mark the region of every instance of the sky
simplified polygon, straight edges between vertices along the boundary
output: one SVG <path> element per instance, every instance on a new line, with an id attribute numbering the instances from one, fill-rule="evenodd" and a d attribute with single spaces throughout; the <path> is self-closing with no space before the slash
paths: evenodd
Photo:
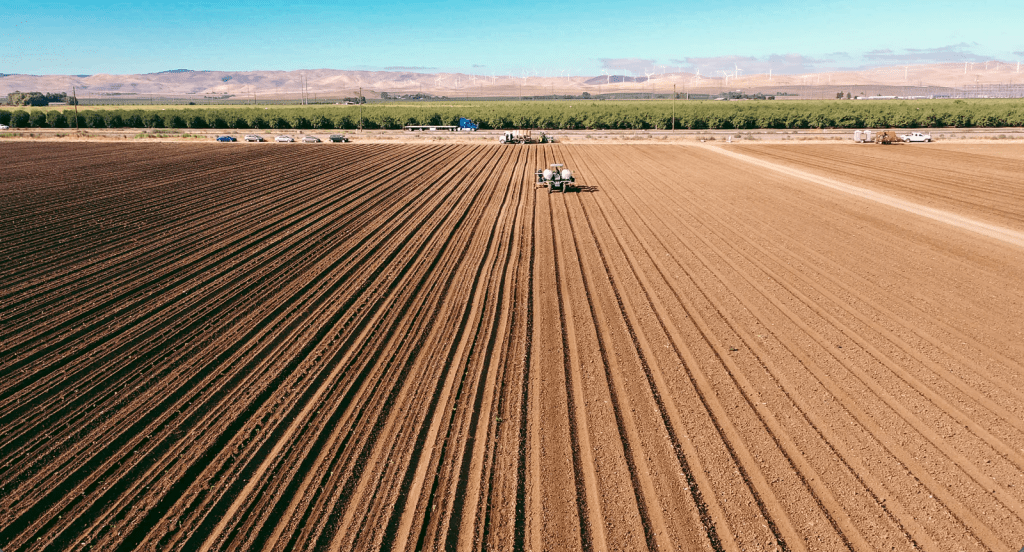
<path id="1" fill-rule="evenodd" d="M 1024 58 L 1024 0 L 988 0 L 981 2 L 933 0 L 900 0 L 893 2 L 703 0 L 653 0 L 568 2 L 564 0 L 392 2 L 225 0 L 214 2 L 153 1 L 103 2 L 84 0 L 69 2 L 0 0 L 0 73 L 83 75 L 149 73 L 175 69 L 238 71 L 320 69 L 458 72 L 482 75 L 632 75 L 682 71 L 713 75 L 722 72 L 793 74 L 894 65 L 997 60 L 1014 62 Z"/>

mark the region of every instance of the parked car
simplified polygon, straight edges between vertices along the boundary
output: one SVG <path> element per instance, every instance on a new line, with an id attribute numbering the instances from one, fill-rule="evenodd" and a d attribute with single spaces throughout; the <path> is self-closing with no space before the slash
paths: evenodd
<path id="1" fill-rule="evenodd" d="M 900 137 L 904 142 L 931 142 L 931 134 L 924 134 L 920 132 L 912 132 L 912 133 L 904 135 Z"/>
<path id="2" fill-rule="evenodd" d="M 6 125 L 2 124 L 0 124 L 0 130 L 9 130 L 10 127 Z"/>
<path id="3" fill-rule="evenodd" d="M 275 139 L 276 142 L 294 142 L 294 140 L 291 136 L 285 135 L 280 135 L 282 136 L 277 136 Z"/>
<path id="4" fill-rule="evenodd" d="M 338 134 L 334 134 L 329 136 L 329 140 L 332 142 L 349 142 L 349 140 L 346 136 Z"/>
<path id="5" fill-rule="evenodd" d="M 312 136 L 307 135 L 302 138 L 303 143 L 318 143 L 322 141 L 317 137 L 313 136 Z"/>
<path id="6" fill-rule="evenodd" d="M 222 136 L 218 136 L 215 141 L 222 142 L 235 142 L 236 140 L 237 139 L 231 136 L 224 135 Z"/>
<path id="7" fill-rule="evenodd" d="M 263 138 L 257 135 L 249 134 L 250 135 L 245 135 L 244 140 L 247 142 L 264 142 Z"/>

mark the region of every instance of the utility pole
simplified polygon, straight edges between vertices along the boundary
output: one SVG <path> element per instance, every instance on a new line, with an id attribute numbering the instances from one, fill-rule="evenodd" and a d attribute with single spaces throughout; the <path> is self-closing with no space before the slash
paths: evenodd
<path id="1" fill-rule="evenodd" d="M 672 131 L 676 130 L 675 129 L 675 119 L 676 117 L 675 112 L 676 96 L 677 98 L 676 89 L 676 84 L 673 84 L 673 101 L 672 106 L 673 104 L 672 121 Z"/>
<path id="2" fill-rule="evenodd" d="M 73 87 L 73 95 L 75 107 L 75 115 L 76 129 L 76 133 L 79 129 L 78 106 L 77 94 L 74 85 Z"/>
<path id="3" fill-rule="evenodd" d="M 359 89 L 359 94 L 357 100 L 359 104 L 359 131 L 361 134 L 362 126 L 362 99 L 361 86 Z"/>

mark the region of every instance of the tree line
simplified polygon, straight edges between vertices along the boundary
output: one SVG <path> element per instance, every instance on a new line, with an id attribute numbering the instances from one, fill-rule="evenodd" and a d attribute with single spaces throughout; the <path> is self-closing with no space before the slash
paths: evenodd
<path id="1" fill-rule="evenodd" d="M 6 104 L 14 106 L 29 106 L 42 107 L 54 102 L 60 102 L 74 105 L 76 99 L 68 97 L 66 93 L 56 93 L 24 92 L 16 91 L 7 95 Z"/>
<path id="2" fill-rule="evenodd" d="M 457 125 L 459 117 L 470 117 L 483 129 L 535 128 L 540 129 L 670 129 L 674 123 L 675 129 L 771 129 L 1005 127 L 1024 126 L 1024 100 L 915 100 L 911 101 L 808 101 L 754 102 L 672 101 L 485 102 L 456 105 L 363 105 L 361 111 L 351 107 L 315 106 L 268 108 L 189 108 L 154 110 L 83 110 L 78 115 L 78 126 L 86 128 L 265 129 L 400 129 L 407 125 Z M 0 110 L 0 123 L 20 128 L 75 128 L 75 112 L 70 110 Z"/>

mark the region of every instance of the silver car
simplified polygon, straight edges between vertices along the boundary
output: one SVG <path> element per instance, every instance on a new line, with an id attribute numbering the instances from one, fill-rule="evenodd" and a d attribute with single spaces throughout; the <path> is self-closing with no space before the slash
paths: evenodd
<path id="1" fill-rule="evenodd" d="M 263 138 L 257 135 L 249 134 L 244 136 L 244 140 L 247 142 L 262 142 Z"/>
<path id="2" fill-rule="evenodd" d="M 302 138 L 303 143 L 317 143 L 321 142 L 321 141 L 318 137 L 307 135 Z"/>
<path id="3" fill-rule="evenodd" d="M 277 136 L 275 139 L 276 142 L 294 142 L 294 140 L 291 136 L 285 135 L 280 135 L 282 136 Z"/>

